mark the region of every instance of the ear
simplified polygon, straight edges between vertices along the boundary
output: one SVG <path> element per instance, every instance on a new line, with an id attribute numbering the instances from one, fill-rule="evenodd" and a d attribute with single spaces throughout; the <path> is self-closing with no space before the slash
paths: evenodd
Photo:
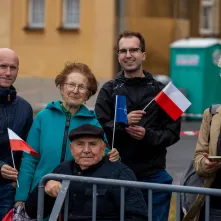
<path id="1" fill-rule="evenodd" d="M 141 60 L 145 60 L 146 58 L 146 52 L 143 52 L 143 59 Z"/>
<path id="2" fill-rule="evenodd" d="M 91 91 L 88 91 L 87 95 L 86 96 L 85 103 L 88 99 L 89 101 L 90 96 L 92 95 Z"/>
<path id="3" fill-rule="evenodd" d="M 64 92 L 64 87 L 62 86 L 60 86 L 59 89 L 62 96 L 63 96 Z"/>
<path id="4" fill-rule="evenodd" d="M 118 53 L 118 63 L 120 63 L 120 57 Z"/>
<path id="5" fill-rule="evenodd" d="M 104 154 L 106 147 L 107 146 L 105 142 L 103 141 L 102 145 L 102 149 L 103 153 Z"/>
<path id="6" fill-rule="evenodd" d="M 70 144 L 70 150 L 73 157 L 73 146 L 71 142 Z"/>

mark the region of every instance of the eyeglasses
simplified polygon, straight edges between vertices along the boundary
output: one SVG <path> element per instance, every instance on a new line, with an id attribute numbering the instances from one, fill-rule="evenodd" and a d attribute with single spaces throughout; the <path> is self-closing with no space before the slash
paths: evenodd
<path id="1" fill-rule="evenodd" d="M 126 55 L 129 50 L 130 55 L 131 54 L 135 54 L 140 51 L 142 50 L 139 48 L 130 48 L 128 49 L 119 49 L 118 54 L 121 55 Z"/>
<path id="2" fill-rule="evenodd" d="M 0 70 L 5 71 L 9 68 L 10 68 L 10 71 L 13 72 L 17 71 L 18 69 L 18 67 L 11 65 L 12 66 L 4 64 L 0 64 Z"/>
<path id="3" fill-rule="evenodd" d="M 68 90 L 73 91 L 76 89 L 77 86 L 79 92 L 81 93 L 85 93 L 89 90 L 88 89 L 86 86 L 79 84 L 81 85 L 79 85 L 75 83 L 64 83 L 67 87 Z"/>

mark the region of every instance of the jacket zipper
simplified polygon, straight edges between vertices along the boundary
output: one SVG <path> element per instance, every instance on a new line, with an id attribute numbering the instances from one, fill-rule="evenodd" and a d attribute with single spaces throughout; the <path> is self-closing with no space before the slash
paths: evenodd
<path id="1" fill-rule="evenodd" d="M 69 128 L 70 126 L 70 122 L 71 116 L 72 115 L 68 114 L 67 113 L 66 118 L 65 128 L 63 141 L 62 148 L 60 163 L 64 162 L 66 151 L 66 147 L 68 135 Z"/>

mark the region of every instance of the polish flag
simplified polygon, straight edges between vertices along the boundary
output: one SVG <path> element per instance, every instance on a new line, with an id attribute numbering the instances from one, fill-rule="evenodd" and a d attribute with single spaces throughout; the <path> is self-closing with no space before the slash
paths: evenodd
<path id="1" fill-rule="evenodd" d="M 8 133 L 9 137 L 10 145 L 12 151 L 23 151 L 30 154 L 34 156 L 39 156 L 39 154 L 33 149 L 23 140 L 14 132 L 10 129 L 8 127 Z"/>
<path id="2" fill-rule="evenodd" d="M 171 81 L 154 99 L 159 106 L 171 117 L 174 121 L 178 119 L 182 114 L 191 104 L 191 102 L 174 86 Z"/>

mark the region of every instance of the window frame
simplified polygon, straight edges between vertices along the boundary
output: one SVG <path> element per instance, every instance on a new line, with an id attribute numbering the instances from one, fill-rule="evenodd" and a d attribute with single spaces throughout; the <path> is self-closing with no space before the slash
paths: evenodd
<path id="1" fill-rule="evenodd" d="M 211 35 L 218 34 L 219 32 L 219 14 L 220 14 L 218 10 L 216 9 L 217 5 L 217 0 L 201 0 L 200 10 L 200 14 L 199 31 L 200 35 Z M 205 19 L 203 14 L 204 8 L 209 8 L 210 6 L 211 10 L 209 17 L 207 18 L 208 20 L 209 27 L 207 28 L 203 27 L 204 23 L 204 19 Z"/>
<path id="2" fill-rule="evenodd" d="M 78 15 L 78 20 L 73 22 L 74 23 L 68 23 L 67 20 L 68 13 L 67 10 L 67 1 L 69 0 L 63 0 L 62 21 L 62 27 L 65 29 L 79 29 L 80 27 L 80 0 L 71 0 L 73 1 L 77 1 L 78 5 L 78 8 L 77 9 L 73 9 L 73 13 L 76 13 L 77 11 Z"/>
<path id="3" fill-rule="evenodd" d="M 34 0 L 29 0 L 28 5 L 29 3 L 28 8 L 28 27 L 32 28 L 36 28 L 36 29 L 40 28 L 44 28 L 45 24 L 45 0 L 41 0 L 43 1 L 43 13 L 44 17 L 43 18 L 43 22 L 41 23 L 34 22 L 33 19 L 34 8 L 33 7 L 33 1 L 36 1 Z"/>

